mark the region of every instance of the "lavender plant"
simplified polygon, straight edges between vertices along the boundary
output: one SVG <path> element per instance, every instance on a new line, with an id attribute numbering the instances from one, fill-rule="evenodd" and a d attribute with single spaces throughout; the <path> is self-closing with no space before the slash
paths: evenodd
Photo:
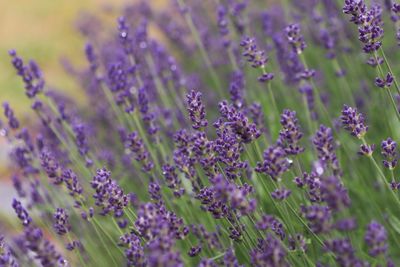
<path id="1" fill-rule="evenodd" d="M 173 0 L 165 11 L 153 10 L 147 1 L 125 6 L 112 31 L 103 35 L 95 17 L 80 25 L 80 31 L 88 42 L 83 53 L 88 63 L 84 69 L 68 64 L 68 71 L 76 78 L 87 97 L 87 104 L 80 105 L 48 84 L 39 66 L 33 61 L 24 61 L 14 49 L 10 51 L 11 62 L 21 80 L 32 109 L 29 122 L 20 119 L 21 115 L 7 103 L 3 103 L 4 117 L 0 132 L 10 144 L 10 179 L 16 191 L 12 206 L 15 216 L 1 216 L 0 266 L 274 266 L 400 266 L 400 205 L 397 142 L 400 137 L 400 88 L 397 81 L 397 67 L 400 5 L 394 1 L 334 0 L 312 1 L 261 1 L 231 0 L 205 1 Z"/>

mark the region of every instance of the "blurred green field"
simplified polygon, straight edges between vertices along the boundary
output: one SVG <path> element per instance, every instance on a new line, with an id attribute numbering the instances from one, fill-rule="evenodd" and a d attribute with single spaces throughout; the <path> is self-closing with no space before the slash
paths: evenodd
<path id="1" fill-rule="evenodd" d="M 24 94 L 23 84 L 12 68 L 8 54 L 8 50 L 15 48 L 24 59 L 35 59 L 43 70 L 46 80 L 49 85 L 66 92 L 70 95 L 80 98 L 81 96 L 74 80 L 66 74 L 60 62 L 61 57 L 67 58 L 76 65 L 84 64 L 84 58 L 83 53 L 84 41 L 76 28 L 76 21 L 79 16 L 88 13 L 100 14 L 110 17 L 110 23 L 114 23 L 115 19 L 118 15 L 118 11 L 121 6 L 132 1 L 116 0 L 111 1 L 95 0 L 22 0 L 9 1 L 5 0 L 0 0 L 0 102 L 9 101 L 19 117 L 25 116 L 29 108 L 29 103 Z M 152 0 L 152 4 L 159 4 L 166 1 Z"/>
<path id="2" fill-rule="evenodd" d="M 83 51 L 85 43 L 76 26 L 77 19 L 86 14 L 96 14 L 108 19 L 110 27 L 116 27 L 116 19 L 120 13 L 120 8 L 134 1 L 118 0 L 109 1 L 103 0 L 20 0 L 12 1 L 0 0 L 0 106 L 5 100 L 10 103 L 17 116 L 25 126 L 29 121 L 30 102 L 25 95 L 23 84 L 12 67 L 8 53 L 9 49 L 16 49 L 25 60 L 32 59 L 38 62 L 43 71 L 47 84 L 53 88 L 61 90 L 74 98 L 84 105 L 84 96 L 80 93 L 80 89 L 74 78 L 68 75 L 60 62 L 61 58 L 66 58 L 77 66 L 85 64 L 85 59 Z M 5 139 L 0 137 L 0 180 L 7 172 L 6 160 L 8 151 Z M 164 0 L 152 0 L 151 3 L 162 9 L 166 1 Z M 0 109 L 0 120 L 4 119 L 2 107 Z"/>

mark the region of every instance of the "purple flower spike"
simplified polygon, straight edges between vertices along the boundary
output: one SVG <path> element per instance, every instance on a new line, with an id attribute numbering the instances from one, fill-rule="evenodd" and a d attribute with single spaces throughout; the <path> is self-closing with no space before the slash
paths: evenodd
<path id="1" fill-rule="evenodd" d="M 382 149 L 381 153 L 385 159 L 383 161 L 384 166 L 389 169 L 392 170 L 396 167 L 398 161 L 396 149 L 397 149 L 397 143 L 390 138 L 386 138 L 388 139 L 382 141 L 381 145 L 381 149 Z"/>
<path id="2" fill-rule="evenodd" d="M 134 154 L 136 161 L 142 163 L 142 169 L 144 172 L 148 172 L 153 169 L 154 165 L 155 164 L 151 161 L 149 153 L 145 147 L 142 140 L 137 132 L 136 131 L 131 133 L 127 136 L 127 137 L 125 141 L 125 146 Z"/>
<path id="3" fill-rule="evenodd" d="M 18 129 L 19 127 L 19 122 L 14 115 L 14 113 L 9 104 L 10 103 L 5 102 L 3 103 L 4 113 L 5 116 L 8 120 L 8 124 L 10 128 L 14 129 Z"/>
<path id="4" fill-rule="evenodd" d="M 22 206 L 21 202 L 15 199 L 14 199 L 12 203 L 12 206 L 15 212 L 22 223 L 24 227 L 25 226 L 26 227 L 30 225 L 32 221 L 32 219 L 26 209 Z"/>
<path id="5" fill-rule="evenodd" d="M 289 24 L 285 29 L 286 36 L 289 43 L 292 46 L 292 50 L 297 54 L 301 54 L 304 50 L 306 48 L 306 44 L 303 36 L 300 32 L 300 25 L 298 24 Z"/>
<path id="6" fill-rule="evenodd" d="M 0 235 L 0 266 L 7 267 L 18 267 L 20 266 L 18 262 L 14 256 L 14 252 L 13 254 L 10 248 L 9 248 L 5 242 L 4 237 Z"/>
<path id="7" fill-rule="evenodd" d="M 287 109 L 283 111 L 281 117 L 280 122 L 282 126 L 282 130 L 279 133 L 279 138 L 277 142 L 280 146 L 284 147 L 285 151 L 288 155 L 296 155 L 302 153 L 305 149 L 297 144 L 303 136 L 303 134 L 300 129 L 296 115 L 296 112 Z"/>
<path id="8" fill-rule="evenodd" d="M 101 215 L 106 215 L 111 212 L 113 212 L 115 218 L 123 217 L 122 216 L 124 213 L 123 209 L 128 205 L 129 201 L 129 196 L 125 194 L 120 186 L 115 181 L 110 178 L 111 174 L 110 172 L 103 168 L 104 169 L 98 169 L 96 174 L 93 178 L 91 182 L 91 186 L 96 192 L 93 196 L 96 205 L 102 208 Z"/>
<path id="9" fill-rule="evenodd" d="M 339 164 L 335 150 L 336 146 L 333 138 L 332 129 L 321 124 L 320 127 L 314 136 L 312 141 L 317 151 L 319 162 L 324 166 L 330 166 L 336 174 L 339 170 Z"/>
<path id="10" fill-rule="evenodd" d="M 375 149 L 375 144 L 370 145 L 366 144 L 362 144 L 361 146 L 360 144 L 360 150 L 358 152 L 359 155 L 366 156 L 372 156 L 373 153 Z"/>
<path id="11" fill-rule="evenodd" d="M 348 131 L 354 136 L 360 139 L 361 138 L 367 133 L 368 127 L 365 123 L 365 120 L 363 114 L 358 112 L 356 108 L 353 108 L 346 105 L 345 104 L 342 110 L 342 114 L 340 118 L 342 123 L 343 127 Z"/>
<path id="12" fill-rule="evenodd" d="M 257 49 L 257 46 L 254 38 L 247 37 L 241 41 L 239 45 L 243 47 L 244 51 L 242 54 L 247 60 L 251 65 L 253 68 L 257 68 L 264 67 L 268 60 L 267 56 L 265 55 L 265 51 Z"/>
<path id="13" fill-rule="evenodd" d="M 375 84 L 377 87 L 384 88 L 390 88 L 393 83 L 394 79 L 391 73 L 388 73 L 386 76 L 386 78 L 382 78 L 384 79 L 377 77 L 375 80 Z"/>
<path id="14" fill-rule="evenodd" d="M 276 180 L 280 179 L 281 175 L 289 169 L 291 165 L 291 161 L 287 157 L 285 150 L 281 147 L 276 145 L 268 148 L 264 151 L 263 156 L 263 162 L 258 162 L 255 170 L 256 172 L 265 173 L 271 176 L 272 179 Z"/>
<path id="15" fill-rule="evenodd" d="M 280 188 L 282 189 L 277 189 L 273 192 L 271 194 L 272 197 L 277 200 L 283 200 L 289 197 L 291 193 L 291 190 L 289 190 L 285 188 Z"/>
<path id="16" fill-rule="evenodd" d="M 64 235 L 70 231 L 71 227 L 69 223 L 69 217 L 65 210 L 66 209 L 58 208 L 57 209 L 53 216 L 54 220 L 54 225 L 53 225 L 56 232 L 60 235 Z"/>
<path id="17" fill-rule="evenodd" d="M 286 251 L 283 247 L 281 242 L 270 234 L 269 233 L 265 239 L 259 240 L 256 248 L 250 252 L 251 261 L 252 265 L 257 267 L 266 266 L 273 266 L 288 267 L 290 266 L 286 260 Z"/>
<path id="18" fill-rule="evenodd" d="M 30 98 L 34 98 L 39 93 L 43 91 L 45 84 L 41 71 L 38 65 L 34 61 L 30 61 L 29 64 L 24 64 L 23 60 L 18 56 L 15 50 L 10 50 L 9 54 L 12 58 L 12 63 L 14 67 L 17 71 L 17 73 L 22 79 L 25 85 L 26 95 Z"/>
<path id="19" fill-rule="evenodd" d="M 205 107 L 201 101 L 201 98 L 202 94 L 193 90 L 187 95 L 188 110 L 190 118 L 193 123 L 192 125 L 193 129 L 198 130 L 199 130 L 207 126 L 208 124 L 206 117 Z"/>

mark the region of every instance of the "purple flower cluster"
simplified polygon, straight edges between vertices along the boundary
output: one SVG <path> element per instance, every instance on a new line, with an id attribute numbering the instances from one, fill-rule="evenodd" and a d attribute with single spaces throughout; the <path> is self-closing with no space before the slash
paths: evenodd
<path id="1" fill-rule="evenodd" d="M 10 128 L 14 129 L 18 129 L 19 127 L 19 122 L 14 115 L 14 113 L 9 104 L 10 103 L 5 102 L 3 103 L 4 113 L 5 116 L 8 120 L 8 124 Z"/>
<path id="2" fill-rule="evenodd" d="M 382 141 L 381 146 L 381 152 L 384 158 L 383 163 L 385 167 L 391 170 L 392 170 L 396 167 L 398 159 L 396 150 L 397 148 L 397 143 L 390 138 L 386 138 L 388 139 Z"/>
<path id="3" fill-rule="evenodd" d="M 343 109 L 342 110 L 342 114 L 340 118 L 342 123 L 343 127 L 348 131 L 354 136 L 360 139 L 361 138 L 366 134 L 368 130 L 368 126 L 365 124 L 365 120 L 363 114 L 358 112 L 359 111 L 355 108 L 349 107 L 351 106 L 344 105 Z"/>
<path id="4" fill-rule="evenodd" d="M 5 236 L 0 236 L 0 266 L 9 267 L 18 267 L 20 266 L 18 262 L 15 258 L 12 252 L 5 242 L 4 237 Z"/>
<path id="5" fill-rule="evenodd" d="M 267 235 L 266 239 L 260 239 L 258 243 L 256 248 L 251 252 L 251 262 L 253 266 L 261 267 L 262 266 L 277 266 L 286 267 L 290 266 L 286 260 L 287 254 L 280 241 L 271 235 Z"/>
<path id="6" fill-rule="evenodd" d="M 297 117 L 296 116 L 296 112 L 286 109 L 281 115 L 280 122 L 282 126 L 282 130 L 279 133 L 279 138 L 277 144 L 285 148 L 285 152 L 289 155 L 297 155 L 303 152 L 304 148 L 298 145 L 299 141 L 304 136 L 300 129 Z"/>
<path id="7" fill-rule="evenodd" d="M 18 56 L 15 50 L 8 51 L 12 59 L 12 63 L 17 72 L 18 75 L 22 78 L 25 85 L 26 95 L 30 98 L 34 98 L 39 93 L 43 91 L 45 84 L 41 71 L 37 64 L 33 61 L 30 61 L 29 64 L 24 64 L 23 60 Z"/>
<path id="8" fill-rule="evenodd" d="M 336 175 L 340 171 L 339 164 L 335 150 L 336 146 L 332 133 L 332 129 L 321 124 L 319 128 L 313 137 L 312 141 L 317 151 L 319 161 L 323 166 L 332 168 L 333 171 Z"/>
<path id="9" fill-rule="evenodd" d="M 129 196 L 125 194 L 122 189 L 117 183 L 116 181 L 110 178 L 111 174 L 110 172 L 103 168 L 104 169 L 98 169 L 96 174 L 93 178 L 91 182 L 91 186 L 95 191 L 93 197 L 97 206 L 101 207 L 101 215 L 106 215 L 112 212 L 115 217 L 118 218 L 122 217 L 124 214 L 124 208 L 128 205 L 129 201 Z"/>
<path id="10" fill-rule="evenodd" d="M 140 162 L 142 165 L 142 169 L 144 172 L 148 172 L 153 169 L 154 165 L 154 164 L 150 158 L 149 152 L 148 152 L 143 143 L 143 141 L 140 137 L 137 131 L 130 133 L 125 139 L 125 146 L 134 154 L 136 161 Z"/>
<path id="11" fill-rule="evenodd" d="M 382 12 L 382 8 L 378 5 L 373 5 L 369 10 L 363 0 L 345 0 L 343 8 L 343 13 L 351 15 L 350 21 L 357 25 L 359 34 L 359 39 L 364 45 L 363 50 L 367 53 L 371 53 L 376 51 L 380 48 L 382 44 L 381 39 L 384 32 L 382 27 L 383 23 L 381 17 Z"/>
<path id="12" fill-rule="evenodd" d="M 62 235 L 64 235 L 69 232 L 71 227 L 69 223 L 69 216 L 63 208 L 57 208 L 57 209 L 53 216 L 54 220 L 54 224 L 53 226 L 57 234 Z"/>
<path id="13" fill-rule="evenodd" d="M 385 78 L 381 78 L 377 77 L 375 80 L 375 85 L 380 88 L 390 88 L 393 83 L 394 79 L 391 73 L 387 73 L 386 77 Z"/>
<path id="14" fill-rule="evenodd" d="M 291 160 L 288 159 L 286 154 L 285 149 L 277 145 L 273 145 L 266 149 L 263 154 L 263 162 L 258 162 L 255 171 L 260 173 L 264 173 L 270 176 L 274 180 L 278 180 L 281 178 L 282 174 L 286 172 L 290 168 L 291 164 Z"/>
<path id="15" fill-rule="evenodd" d="M 375 221 L 373 221 L 369 224 L 368 225 L 367 230 L 364 238 L 366 243 L 368 247 L 368 253 L 373 257 L 377 257 L 380 255 L 385 255 L 388 249 L 387 239 L 388 239 L 386 230 L 383 225 L 382 225 Z"/>
<path id="16" fill-rule="evenodd" d="M 289 24 L 285 29 L 285 31 L 286 37 L 291 46 L 293 51 L 297 54 L 301 54 L 304 50 L 306 48 L 306 44 L 304 40 L 304 38 L 300 31 L 301 31 L 300 26 L 299 24 Z"/>
<path id="17" fill-rule="evenodd" d="M 196 198 L 200 200 L 204 209 L 211 213 L 216 218 L 231 218 L 233 212 L 237 212 L 239 216 L 246 215 L 254 212 L 256 205 L 256 199 L 249 199 L 249 196 L 255 191 L 252 187 L 245 183 L 243 186 L 238 186 L 227 180 L 222 175 L 218 175 L 212 179 L 212 186 L 202 188 Z"/>
<path id="18" fill-rule="evenodd" d="M 201 101 L 201 92 L 192 91 L 187 94 L 187 98 L 188 110 L 190 118 L 193 124 L 192 125 L 193 129 L 198 130 L 200 130 L 208 125 L 208 123 L 206 119 L 206 116 L 205 107 Z"/>
<path id="19" fill-rule="evenodd" d="M 221 118 L 213 125 L 221 131 L 221 135 L 224 135 L 228 129 L 231 133 L 235 134 L 237 139 L 241 142 L 245 143 L 249 143 L 256 139 L 260 137 L 261 134 L 254 123 L 251 123 L 244 113 L 239 111 L 232 105 L 227 103 L 227 101 L 223 101 L 219 103 L 219 109 L 221 114 Z"/>

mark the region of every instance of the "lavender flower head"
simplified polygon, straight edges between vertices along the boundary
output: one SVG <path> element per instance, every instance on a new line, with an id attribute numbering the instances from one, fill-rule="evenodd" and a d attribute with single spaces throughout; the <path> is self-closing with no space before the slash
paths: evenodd
<path id="1" fill-rule="evenodd" d="M 24 226 L 29 226 L 32 221 L 32 219 L 26 209 L 23 207 L 21 202 L 15 199 L 14 199 L 12 203 L 12 206 L 18 217 Z"/>
<path id="2" fill-rule="evenodd" d="M 69 216 L 63 208 L 57 208 L 57 209 L 53 216 L 54 220 L 54 224 L 53 226 L 58 235 L 64 235 L 70 231 L 71 227 L 69 223 Z"/>
<path id="3" fill-rule="evenodd" d="M 346 105 L 345 104 L 342 110 L 342 114 L 340 118 L 342 123 L 343 127 L 348 131 L 354 136 L 360 139 L 367 133 L 368 127 L 365 123 L 365 120 L 363 114 L 358 112 L 357 109 Z"/>
<path id="4" fill-rule="evenodd" d="M 382 141 L 381 145 L 381 149 L 382 149 L 381 153 L 385 159 L 383 161 L 384 166 L 389 169 L 392 170 L 396 167 L 398 159 L 396 150 L 397 148 L 397 143 L 394 141 L 393 141 L 390 137 L 385 140 Z"/>
<path id="5" fill-rule="evenodd" d="M 26 95 L 30 98 L 34 98 L 39 93 L 43 91 L 45 84 L 41 71 L 38 65 L 34 61 L 30 61 L 29 64 L 24 64 L 23 60 L 18 56 L 15 50 L 10 50 L 9 54 L 12 58 L 12 63 L 18 74 L 22 79 L 25 85 Z"/>
<path id="6" fill-rule="evenodd" d="M 93 196 L 96 205 L 102 208 L 101 215 L 106 215 L 112 211 L 115 217 L 118 218 L 124 214 L 123 210 L 128 204 L 129 200 L 129 196 L 124 194 L 123 190 L 115 181 L 110 178 L 111 174 L 110 172 L 103 168 L 104 169 L 98 169 L 96 174 L 93 178 L 91 182 L 91 186 L 96 192 Z"/>
<path id="7" fill-rule="evenodd" d="M 203 128 L 207 126 L 208 124 L 206 117 L 205 107 L 201 101 L 201 98 L 202 94 L 193 90 L 187 94 L 187 98 L 188 110 L 190 118 L 193 124 L 192 125 L 193 129 L 198 130 Z"/>
<path id="8" fill-rule="evenodd" d="M 306 44 L 304 40 L 304 38 L 300 31 L 300 25 L 298 24 L 289 24 L 285 29 L 286 36 L 289 43 L 292 47 L 292 50 L 297 54 L 301 54 L 304 50 L 306 48 Z"/>
<path id="9" fill-rule="evenodd" d="M 291 165 L 291 161 L 287 157 L 285 150 L 281 146 L 273 145 L 266 149 L 263 154 L 263 161 L 257 163 L 255 170 L 256 172 L 265 173 L 271 176 L 272 180 L 276 180 L 280 179 L 281 175 L 289 169 Z"/>
<path id="10" fill-rule="evenodd" d="M 288 155 L 296 155 L 302 153 L 305 149 L 297 144 L 299 142 L 303 135 L 300 129 L 296 115 L 296 112 L 287 109 L 283 111 L 281 117 L 280 122 L 282 126 L 282 130 L 279 133 L 279 138 L 277 143 L 283 147 L 284 147 L 285 151 Z"/>
<path id="11" fill-rule="evenodd" d="M 314 136 L 312 141 L 317 151 L 318 157 L 321 163 L 325 166 L 330 166 L 336 174 L 339 170 L 339 164 L 335 150 L 335 144 L 332 132 L 332 129 L 321 124 L 320 127 Z"/>
<path id="12" fill-rule="evenodd" d="M 14 113 L 9 104 L 10 103 L 5 102 L 3 103 L 4 113 L 5 116 L 8 120 L 8 124 L 10 128 L 14 129 L 18 129 L 19 127 L 19 122 L 14 115 Z"/>

